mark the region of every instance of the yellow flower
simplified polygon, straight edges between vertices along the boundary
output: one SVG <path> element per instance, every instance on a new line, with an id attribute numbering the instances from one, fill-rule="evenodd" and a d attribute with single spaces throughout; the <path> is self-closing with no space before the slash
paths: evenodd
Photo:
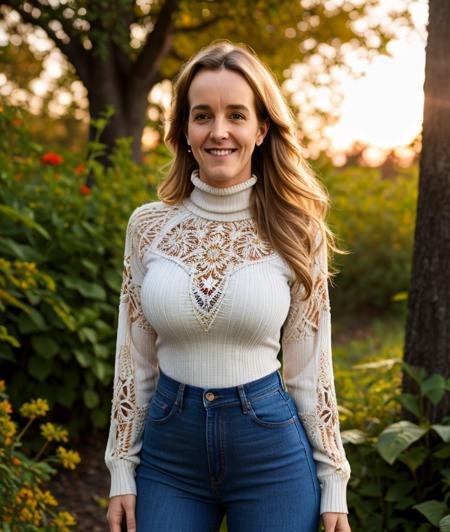
<path id="1" fill-rule="evenodd" d="M 32 521 L 33 517 L 33 513 L 27 508 L 25 507 L 20 510 L 19 515 L 18 517 L 19 521 L 25 522 L 29 522 Z"/>
<path id="2" fill-rule="evenodd" d="M 59 446 L 57 450 L 57 455 L 60 460 L 65 468 L 70 469 L 75 469 L 76 465 L 80 463 L 81 459 L 79 453 L 76 451 L 66 450 L 63 446 Z"/>
<path id="3" fill-rule="evenodd" d="M 66 512 L 59 512 L 57 516 L 56 515 L 52 523 L 56 525 L 59 532 L 69 532 L 68 528 L 67 527 L 76 525 L 76 523 L 73 517 L 70 513 Z"/>
<path id="4" fill-rule="evenodd" d="M 58 441 L 68 442 L 68 431 L 64 429 L 60 426 L 55 425 L 49 422 L 48 423 L 40 425 L 41 432 L 42 436 L 46 438 L 49 441 Z"/>
<path id="5" fill-rule="evenodd" d="M 2 410 L 7 413 L 10 414 L 12 413 L 12 407 L 11 403 L 7 400 L 4 400 L 0 402 L 0 410 Z"/>
<path id="6" fill-rule="evenodd" d="M 8 419 L 2 419 L 0 423 L 0 434 L 1 434 L 6 437 L 5 438 L 5 443 L 7 444 L 11 443 L 11 438 L 15 435 L 16 431 L 16 423 Z"/>
<path id="7" fill-rule="evenodd" d="M 33 418 L 43 416 L 49 411 L 49 406 L 47 400 L 38 398 L 37 400 L 33 399 L 29 402 L 22 405 L 19 411 L 22 416 L 28 418 Z"/>
<path id="8" fill-rule="evenodd" d="M 6 389 L 5 382 L 4 380 L 0 380 L 0 393 L 3 393 L 5 390 Z"/>
<path id="9" fill-rule="evenodd" d="M 44 491 L 37 487 L 35 487 L 34 490 L 36 498 L 38 502 L 41 507 L 45 508 L 45 506 L 57 506 L 58 504 L 57 500 L 53 496 L 50 491 Z"/>

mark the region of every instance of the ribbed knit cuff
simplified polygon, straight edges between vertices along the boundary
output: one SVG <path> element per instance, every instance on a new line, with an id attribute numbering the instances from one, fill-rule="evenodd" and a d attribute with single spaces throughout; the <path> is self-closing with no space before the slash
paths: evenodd
<path id="1" fill-rule="evenodd" d="M 135 472 L 135 464 L 124 459 L 118 459 L 109 464 L 109 468 L 111 476 L 111 487 L 109 497 L 112 497 L 118 495 L 132 494 L 136 495 Z"/>
<path id="2" fill-rule="evenodd" d="M 348 513 L 347 502 L 347 488 L 348 478 L 339 474 L 334 474 L 330 475 L 326 475 L 320 479 L 321 489 L 321 495 L 320 514 L 328 512 Z"/>

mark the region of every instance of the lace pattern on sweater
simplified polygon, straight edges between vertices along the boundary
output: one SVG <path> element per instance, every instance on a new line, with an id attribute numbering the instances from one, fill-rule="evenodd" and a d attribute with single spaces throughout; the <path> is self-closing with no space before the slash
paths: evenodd
<path id="1" fill-rule="evenodd" d="M 322 448 L 330 461 L 335 465 L 336 469 L 341 471 L 347 474 L 348 465 L 342 443 L 339 436 L 339 417 L 335 391 L 332 379 L 332 369 L 330 366 L 329 356 L 327 352 L 322 349 L 320 354 L 319 367 L 319 372 L 316 389 L 317 401 L 314 412 L 299 415 L 309 436 L 313 439 L 317 448 Z"/>
<path id="2" fill-rule="evenodd" d="M 126 456 L 133 442 L 140 438 L 143 428 L 148 406 L 138 406 L 137 402 L 135 386 L 134 367 L 128 343 L 121 347 L 119 373 L 116 391 L 113 401 L 112 418 L 116 425 L 116 433 L 115 446 L 111 456 L 120 458 Z"/>
<path id="3" fill-rule="evenodd" d="M 190 272 L 190 296 L 194 313 L 205 332 L 209 330 L 213 323 L 224 297 L 230 274 L 238 268 L 248 263 L 253 263 L 264 260 L 275 253 L 268 242 L 261 239 L 258 234 L 256 224 L 253 219 L 225 222 L 210 220 L 194 217 L 189 217 L 166 233 L 156 247 L 167 256 L 175 259 L 185 265 Z"/>
<path id="4" fill-rule="evenodd" d="M 141 304 L 140 295 L 141 284 L 133 273 L 135 268 L 140 266 L 136 256 L 138 252 L 143 250 L 143 246 L 148 245 L 157 233 L 162 224 L 167 220 L 170 210 L 166 209 L 142 209 L 136 211 L 127 229 L 127 237 L 129 244 L 126 248 L 124 260 L 123 278 L 120 296 L 121 304 L 126 304 L 127 320 L 128 324 L 124 343 L 120 346 L 119 359 L 119 372 L 113 398 L 112 417 L 116 425 L 116 431 L 115 446 L 112 452 L 112 457 L 123 457 L 127 455 L 134 441 L 138 441 L 142 433 L 148 405 L 139 406 L 135 387 L 136 373 L 131 352 L 132 334 L 147 334 L 149 342 L 153 340 L 156 333 L 144 315 Z M 139 259 L 143 257 L 140 253 Z"/>

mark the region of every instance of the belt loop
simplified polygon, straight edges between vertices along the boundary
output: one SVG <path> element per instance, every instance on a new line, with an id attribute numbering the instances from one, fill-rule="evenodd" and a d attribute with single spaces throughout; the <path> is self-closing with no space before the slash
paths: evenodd
<path id="1" fill-rule="evenodd" d="M 176 400 L 176 404 L 179 405 L 178 411 L 181 412 L 182 412 L 183 398 L 185 388 L 185 384 L 184 383 L 180 383 L 180 386 L 179 386 Z"/>
<path id="2" fill-rule="evenodd" d="M 250 404 L 246 397 L 244 389 L 244 385 L 239 385 L 237 386 L 240 398 L 243 414 L 247 414 L 250 408 Z"/>

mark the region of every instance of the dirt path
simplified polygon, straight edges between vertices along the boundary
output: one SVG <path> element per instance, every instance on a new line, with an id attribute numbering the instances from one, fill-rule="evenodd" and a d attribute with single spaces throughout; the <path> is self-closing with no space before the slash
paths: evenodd
<path id="1" fill-rule="evenodd" d="M 110 532 L 106 517 L 107 508 L 102 506 L 99 501 L 103 498 L 104 502 L 108 503 L 109 483 L 109 472 L 106 467 L 103 458 L 108 434 L 101 432 L 96 432 L 95 436 L 91 436 L 82 442 L 74 443 L 72 447 L 80 453 L 82 461 L 75 470 L 64 470 L 47 485 L 60 504 L 59 511 L 68 511 L 73 515 L 77 523 L 76 530 L 84 532 Z"/>

